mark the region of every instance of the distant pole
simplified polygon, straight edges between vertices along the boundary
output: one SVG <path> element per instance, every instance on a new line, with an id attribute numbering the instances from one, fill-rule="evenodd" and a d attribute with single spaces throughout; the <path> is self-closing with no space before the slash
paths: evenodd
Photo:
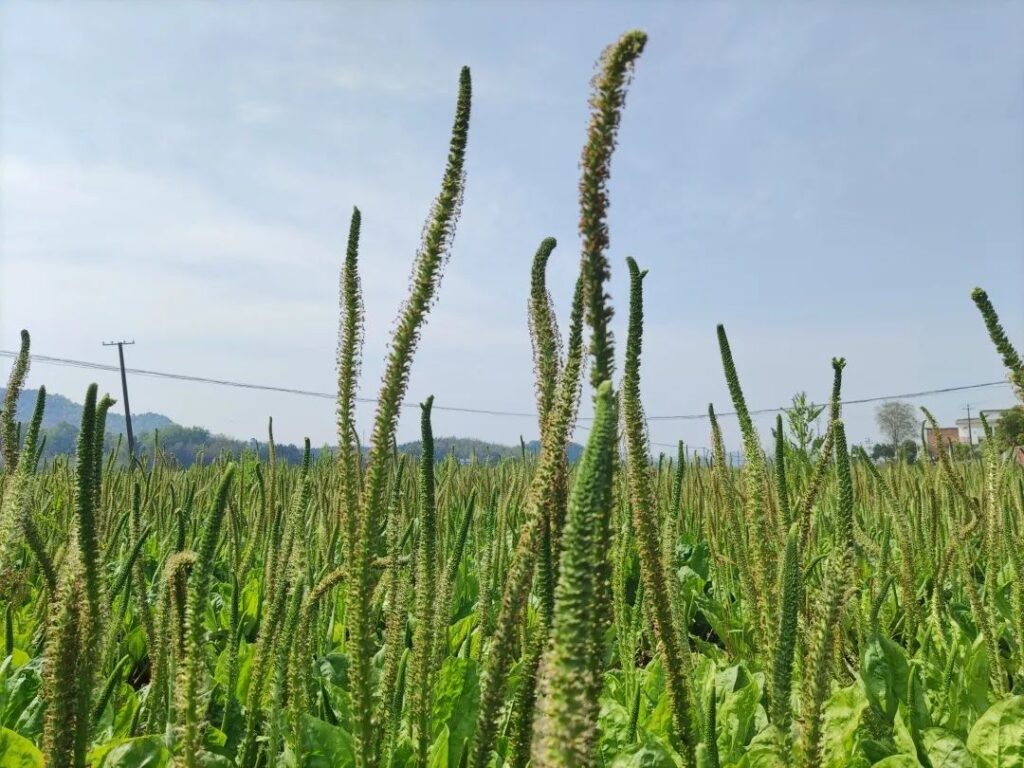
<path id="1" fill-rule="evenodd" d="M 134 345 L 135 341 L 117 341 L 115 342 L 104 342 L 102 346 L 117 346 L 119 355 L 120 369 L 125 414 L 129 456 L 129 461 L 135 456 L 135 448 L 129 403 L 123 348 L 124 345 Z"/>
<path id="2" fill-rule="evenodd" d="M 968 431 L 969 443 L 968 443 L 973 453 L 973 438 L 971 418 L 971 410 L 970 403 L 967 403 L 966 406 Z"/>

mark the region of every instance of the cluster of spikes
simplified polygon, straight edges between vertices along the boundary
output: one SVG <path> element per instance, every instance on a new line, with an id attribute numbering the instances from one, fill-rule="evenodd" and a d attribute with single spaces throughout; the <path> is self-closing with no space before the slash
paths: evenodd
<path id="1" fill-rule="evenodd" d="M 556 240 L 543 239 L 532 263 L 528 316 L 534 356 L 540 449 L 535 457 L 485 477 L 434 457 L 430 397 L 421 405 L 421 451 L 414 478 L 395 448 L 395 434 L 420 333 L 437 292 L 464 194 L 471 91 L 470 71 L 463 68 L 441 191 L 430 210 L 405 301 L 392 337 L 368 448 L 357 441 L 355 407 L 364 318 L 359 276 L 360 210 L 353 211 L 341 277 L 336 455 L 314 460 L 307 439 L 302 467 L 294 472 L 277 464 L 270 422 L 266 461 L 215 462 L 180 481 L 161 462 L 118 469 L 104 455 L 105 419 L 113 400 L 87 389 L 74 465 L 39 472 L 45 388 L 23 434 L 15 410 L 29 367 L 29 336 L 25 331 L 0 414 L 3 469 L 0 514 L 0 599 L 6 603 L 8 657 L 14 653 L 16 611 L 40 617 L 29 643 L 43 658 L 40 747 L 46 765 L 81 768 L 100 733 L 111 728 L 111 701 L 128 689 L 140 692 L 123 732 L 188 768 L 209 764 L 213 753 L 242 768 L 304 762 L 315 755 L 360 768 L 443 764 L 485 768 L 496 761 L 515 767 L 600 766 L 601 692 L 612 669 L 631 703 L 627 739 L 639 740 L 640 710 L 650 707 L 641 672 L 655 658 L 663 671 L 671 745 L 686 768 L 721 766 L 718 707 L 730 691 L 698 685 L 695 665 L 710 635 L 696 631 L 696 606 L 679 588 L 681 538 L 705 540 L 713 561 L 723 654 L 764 672 L 763 704 L 772 729 L 762 745 L 793 765 L 821 765 L 825 702 L 836 683 L 848 682 L 857 659 L 897 637 L 908 652 L 930 643 L 947 656 L 950 670 L 962 663 L 944 618 L 945 585 L 959 579 L 983 640 L 992 689 L 1006 693 L 1024 676 L 1024 542 L 998 504 L 1008 471 L 993 447 L 985 451 L 985 491 L 979 496 L 940 449 L 929 489 L 957 510 L 945 532 L 926 515 L 913 478 L 882 476 L 872 462 L 851 459 L 840 411 L 843 358 L 836 358 L 827 430 L 815 460 L 792 461 L 779 416 L 772 457 L 766 455 L 748 410 L 725 329 L 717 327 L 723 370 L 744 443 L 744 465 L 733 470 L 713 407 L 709 406 L 713 459 L 688 465 L 682 443 L 674 466 L 652 465 L 640 390 L 644 271 L 629 257 L 629 313 L 622 379 L 615 383 L 607 212 L 611 162 L 629 81 L 647 36 L 630 31 L 604 52 L 594 82 L 579 191 L 582 252 L 566 337 L 562 337 L 545 274 Z M 437 732 L 441 676 L 458 665 L 474 668 L 472 722 Z M 1005 556 L 1013 569 L 1009 598 L 1015 607 L 1012 654 L 1001 648 L 994 587 L 973 573 L 998 574 Z M 972 294 L 1019 395 L 1024 396 L 1024 367 L 983 291 Z M 567 458 L 589 360 L 594 419 L 581 460 L 573 467 Z M 349 743 L 329 752 L 325 730 L 340 724 L 322 669 L 342 691 Z M 869 494 L 884 501 L 883 541 L 871 540 L 855 499 Z M 871 701 L 871 725 L 880 742 L 895 738 L 892 701 Z M 23 588 L 37 572 L 46 597 L 26 606 Z M 472 612 L 463 611 L 471 562 L 477 591 Z M 878 567 L 866 581 L 861 570 L 869 555 Z M 70 494 L 39 502 L 64 482 Z M 130 637 L 142 651 L 120 655 Z"/>

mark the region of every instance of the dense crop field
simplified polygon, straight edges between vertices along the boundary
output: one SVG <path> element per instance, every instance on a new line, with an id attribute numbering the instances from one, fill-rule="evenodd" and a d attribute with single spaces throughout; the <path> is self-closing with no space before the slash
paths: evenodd
<path id="1" fill-rule="evenodd" d="M 294 467 L 248 455 L 182 471 L 156 454 L 125 467 L 102 453 L 105 414 L 114 401 L 88 390 L 76 457 L 39 466 L 37 434 L 45 397 L 28 425 L 14 424 L 12 405 L 26 377 L 29 338 L 12 372 L 0 431 L 4 463 L 0 517 L 0 604 L 6 627 L 0 677 L 0 766 L 490 766 L 976 766 L 982 768 L 1024 766 L 1024 472 L 987 443 L 980 460 L 875 464 L 849 452 L 840 411 L 843 360 L 836 359 L 829 426 L 822 440 L 801 448 L 788 438 L 780 418 L 770 451 L 753 430 L 724 328 L 718 327 L 723 369 L 744 436 L 744 466 L 730 468 L 712 411 L 713 462 L 651 461 L 640 392 L 644 273 L 632 259 L 624 370 L 616 373 L 610 307 L 606 184 L 628 80 L 647 38 L 634 31 L 606 50 L 595 78 L 580 186 L 582 258 L 569 327 L 562 338 L 544 280 L 555 242 L 543 240 L 533 262 L 529 325 L 534 345 L 541 452 L 492 466 L 433 460 L 430 399 L 422 407 L 423 458 L 413 461 L 393 451 L 395 429 L 418 338 L 437 291 L 463 194 L 470 107 L 470 72 L 463 70 L 446 171 L 415 259 L 412 285 L 394 333 L 367 452 L 356 443 L 353 415 L 363 329 L 358 269 L 360 214 L 355 210 L 342 274 L 338 398 L 339 451 Z M 1019 395 L 1024 393 L 1024 369 L 983 291 L 973 295 Z M 593 397 L 595 416 L 582 461 L 569 465 L 565 452 L 581 397 Z"/>

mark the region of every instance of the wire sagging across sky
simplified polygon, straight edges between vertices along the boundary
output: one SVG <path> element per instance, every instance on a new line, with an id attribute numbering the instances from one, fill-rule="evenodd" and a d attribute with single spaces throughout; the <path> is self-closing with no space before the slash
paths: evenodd
<path id="1" fill-rule="evenodd" d="M 215 378 L 126 367 L 125 372 L 133 375 L 195 383 L 296 395 L 332 400 L 336 400 L 337 394 L 295 388 L 235 381 Z M 921 391 L 843 400 L 842 406 L 855 405 L 898 399 L 913 399 L 962 391 L 1009 385 L 1006 380 L 930 389 Z M 29 358 L 36 363 L 120 373 L 120 368 L 116 365 L 34 354 Z M 537 413 L 442 405 L 434 404 L 434 410 L 469 414 L 536 419 Z M 648 422 L 702 420 L 709 418 L 707 413 L 646 416 Z M 751 415 L 762 415 L 785 412 L 784 407 L 749 410 Z M 376 398 L 356 397 L 356 402 L 373 404 L 378 402 Z M 18 353 L 8 350 L 0 350 L 0 357 L 15 358 Z M 716 417 L 736 416 L 734 411 L 716 412 Z M 419 408 L 419 403 L 401 403 L 405 408 Z M 590 421 L 590 417 L 580 417 L 579 421 Z"/>

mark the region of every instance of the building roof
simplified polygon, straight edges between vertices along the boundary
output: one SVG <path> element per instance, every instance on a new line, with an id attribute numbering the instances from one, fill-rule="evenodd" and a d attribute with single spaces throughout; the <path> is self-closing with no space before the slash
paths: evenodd
<path id="1" fill-rule="evenodd" d="M 957 419 L 955 423 L 959 426 L 967 426 L 969 422 L 971 425 L 980 424 L 980 417 L 983 416 L 988 419 L 993 416 L 1000 417 L 1007 409 L 984 409 L 979 412 L 979 416 L 972 416 L 970 419 L 964 418 Z"/>

